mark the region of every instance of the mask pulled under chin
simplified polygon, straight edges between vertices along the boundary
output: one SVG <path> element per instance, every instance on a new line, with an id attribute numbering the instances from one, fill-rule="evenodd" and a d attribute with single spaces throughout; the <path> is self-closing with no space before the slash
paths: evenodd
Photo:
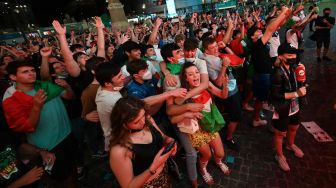
<path id="1" fill-rule="evenodd" d="M 142 77 L 143 80 L 148 80 L 152 79 L 152 73 L 148 70 Z"/>
<path id="2" fill-rule="evenodd" d="M 185 61 L 188 62 L 195 62 L 196 58 L 185 58 Z"/>
<path id="3" fill-rule="evenodd" d="M 148 58 L 151 60 L 156 60 L 157 58 L 157 56 L 155 55 L 151 56 Z"/>
<path id="4" fill-rule="evenodd" d="M 115 91 L 119 91 L 125 86 L 117 86 L 119 87 L 114 87 L 113 90 Z"/>
<path id="5" fill-rule="evenodd" d="M 185 59 L 184 58 L 180 58 L 179 60 L 178 58 L 178 63 L 180 64 L 184 64 L 185 63 Z"/>

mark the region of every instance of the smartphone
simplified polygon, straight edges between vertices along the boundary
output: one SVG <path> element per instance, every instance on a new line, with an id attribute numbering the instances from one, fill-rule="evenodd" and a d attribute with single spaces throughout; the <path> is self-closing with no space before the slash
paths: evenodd
<path id="1" fill-rule="evenodd" d="M 161 155 L 163 155 L 169 152 L 174 146 L 176 142 L 175 140 L 171 142 L 166 146 L 165 147 L 165 148 Z"/>

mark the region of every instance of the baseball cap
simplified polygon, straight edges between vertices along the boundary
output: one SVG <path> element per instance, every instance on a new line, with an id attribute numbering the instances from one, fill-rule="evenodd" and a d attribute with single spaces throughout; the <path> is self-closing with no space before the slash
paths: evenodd
<path id="1" fill-rule="evenodd" d="M 278 55 L 282 55 L 286 53 L 289 54 L 297 54 L 298 52 L 298 50 L 292 45 L 288 43 L 285 43 L 281 44 L 278 48 Z"/>

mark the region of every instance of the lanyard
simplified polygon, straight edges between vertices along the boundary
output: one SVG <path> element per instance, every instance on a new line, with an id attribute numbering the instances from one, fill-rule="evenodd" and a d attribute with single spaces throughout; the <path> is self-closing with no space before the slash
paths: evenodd
<path id="1" fill-rule="evenodd" d="M 284 70 L 283 66 L 280 66 L 280 67 L 284 73 L 287 80 L 288 80 L 290 88 L 290 91 L 292 91 L 292 84 L 289 78 L 289 73 L 285 68 Z M 295 90 L 298 86 L 297 85 L 297 81 L 295 76 L 294 75 L 295 85 Z"/>

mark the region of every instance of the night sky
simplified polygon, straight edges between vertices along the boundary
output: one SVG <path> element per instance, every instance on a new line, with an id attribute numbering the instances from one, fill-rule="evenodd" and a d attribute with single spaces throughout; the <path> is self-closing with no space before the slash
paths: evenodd
<path id="1" fill-rule="evenodd" d="M 11 2 L 16 1 L 19 3 L 21 2 L 24 3 L 29 3 L 32 7 L 36 22 L 41 26 L 50 26 L 53 19 L 63 20 L 64 16 L 65 7 L 72 1 L 68 0 L 14 0 Z M 89 17 L 93 16 L 97 14 L 101 14 L 107 8 L 102 6 L 101 10 L 98 11 L 98 10 L 91 7 L 84 7 L 83 11 L 78 12 L 76 12 L 74 16 L 78 22 L 81 18 L 85 17 Z M 138 4 L 137 0 L 121 0 L 121 1 L 125 6 L 125 10 L 129 7 L 134 7 L 134 4 Z M 105 0 L 92 0 L 95 1 L 105 2 Z M 83 12 L 84 15 L 80 15 L 82 14 L 79 12 Z M 2 0 L 0 1 L 4 1 L 6 0 Z M 63 13 L 62 15 L 60 14 Z"/>

